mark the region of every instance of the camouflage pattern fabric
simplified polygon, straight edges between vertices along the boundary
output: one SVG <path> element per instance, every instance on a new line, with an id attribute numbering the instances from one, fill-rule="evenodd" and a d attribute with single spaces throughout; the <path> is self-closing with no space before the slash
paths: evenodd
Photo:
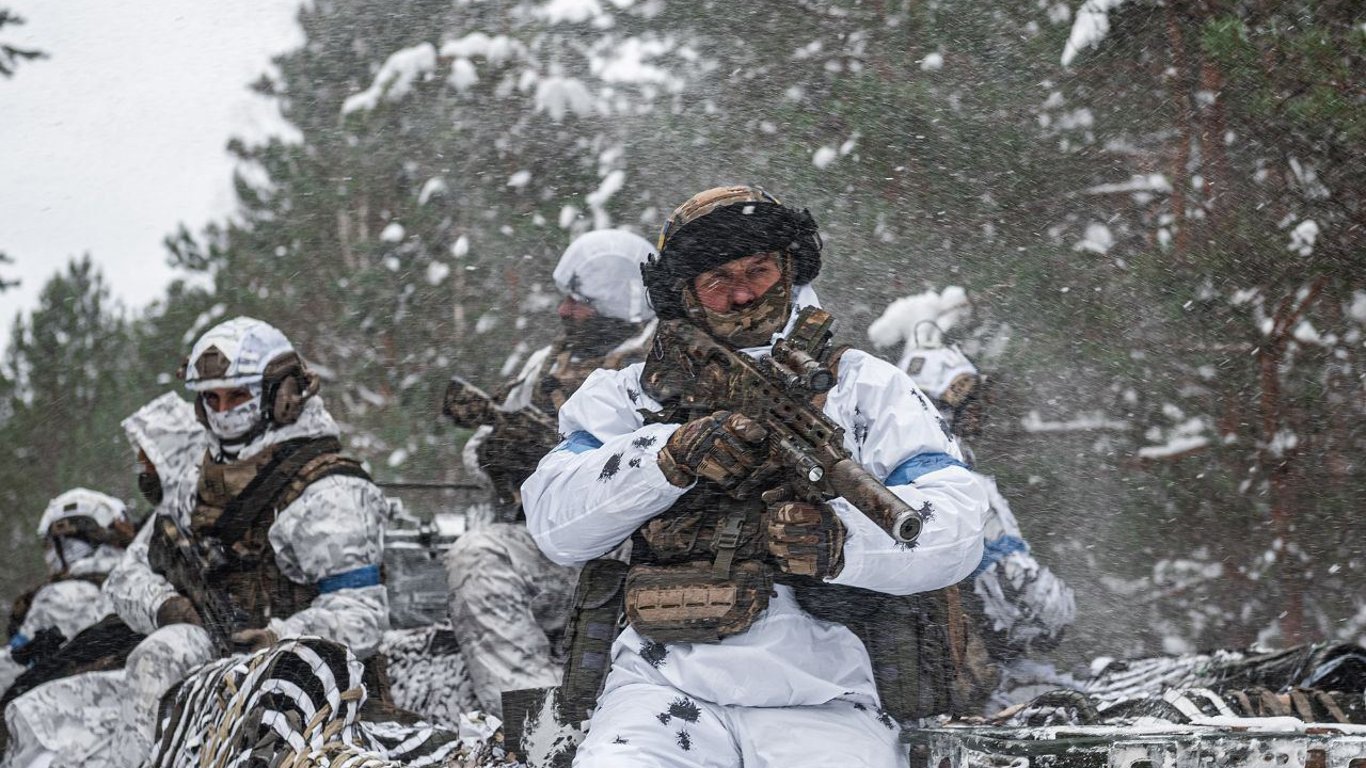
<path id="1" fill-rule="evenodd" d="M 361 663 L 345 647 L 316 637 L 285 641 L 249 655 L 218 660 L 199 669 L 181 684 L 160 725 L 157 743 L 143 768 L 232 768 L 267 765 L 283 768 L 321 768 L 334 766 L 405 767 L 413 768 L 474 766 L 477 758 L 489 759 L 498 721 L 475 714 L 464 715 L 454 727 L 437 726 L 423 721 L 376 719 L 369 713 Z"/>
<path id="2" fill-rule="evenodd" d="M 446 555 L 452 627 L 464 654 L 479 702 L 485 711 L 501 715 L 501 691 L 552 686 L 559 684 L 561 661 L 553 651 L 554 643 L 563 632 L 579 569 L 556 565 L 542 555 L 524 525 L 499 523 L 460 536 Z"/>
<path id="3" fill-rule="evenodd" d="M 385 633 L 379 651 L 386 659 L 394 704 L 438 725 L 457 728 L 461 715 L 479 708 L 467 662 L 449 623 L 444 623 L 411 629 L 391 630 Z"/>
<path id="4" fill-rule="evenodd" d="M 314 583 L 331 576 L 382 562 L 381 544 L 388 506 L 375 484 L 359 477 L 331 476 L 306 487 L 300 497 L 280 512 L 267 535 L 281 573 L 296 584 Z M 340 589 L 320 595 L 309 606 L 289 616 L 272 618 L 268 628 L 282 638 L 312 635 L 343 643 L 363 658 L 375 652 L 388 625 L 387 596 L 382 585 Z M 156 609 L 175 592 L 163 578 L 153 573 L 147 561 L 144 543 L 151 532 L 145 526 L 107 589 L 119 591 L 115 603 L 121 617 L 136 630 L 155 624 Z M 337 436 L 340 431 L 319 397 L 309 398 L 297 423 L 271 430 L 241 449 L 238 458 L 246 460 L 277 443 L 299 438 Z M 167 506 L 166 502 L 158 509 L 177 516 L 183 527 L 189 528 L 190 503 Z M 210 439 L 210 453 L 221 453 L 221 446 Z M 194 497 L 192 488 L 186 502 Z"/>
<path id="5" fill-rule="evenodd" d="M 163 489 L 163 497 L 154 512 L 186 521 L 193 500 L 201 463 L 209 444 L 210 436 L 197 419 L 193 407 L 172 391 L 155 399 L 124 420 L 122 424 L 134 451 L 142 450 L 156 469 Z M 144 525 L 120 564 L 112 570 L 102 589 L 115 610 L 133 630 L 147 634 L 156 630 L 155 614 L 158 607 L 176 592 L 169 582 L 146 566 L 148 541 L 152 531 L 150 525 Z"/>
<path id="6" fill-rule="evenodd" d="M 121 670 L 87 673 L 50 682 L 22 695 L 6 709 L 5 720 L 12 737 L 3 764 L 4 768 L 36 765 L 81 766 L 88 768 L 126 768 L 140 764 L 152 746 L 158 706 L 162 696 L 186 674 L 213 657 L 212 645 L 203 629 L 189 625 L 176 625 L 155 632 L 136 647 Z"/>

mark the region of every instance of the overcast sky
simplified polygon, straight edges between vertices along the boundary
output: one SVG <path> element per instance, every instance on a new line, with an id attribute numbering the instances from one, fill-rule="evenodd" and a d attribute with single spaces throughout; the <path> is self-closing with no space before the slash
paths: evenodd
<path id="1" fill-rule="evenodd" d="M 6 346 L 15 312 L 32 310 L 43 284 L 72 257 L 88 252 L 103 269 L 115 296 L 131 307 L 141 307 L 157 297 L 173 276 L 161 240 L 183 222 L 193 231 L 233 213 L 232 162 L 224 147 L 231 136 L 254 139 L 287 129 L 272 103 L 250 92 L 246 86 L 270 66 L 270 57 L 303 43 L 294 0 L 137 0 L 0 0 L 0 4 L 26 18 L 26 25 L 0 29 L 0 38 L 13 45 L 42 48 L 50 58 L 21 63 L 14 78 L 0 79 L 0 247 L 16 264 L 0 266 L 0 275 L 24 282 L 0 297 L 0 348 Z"/>

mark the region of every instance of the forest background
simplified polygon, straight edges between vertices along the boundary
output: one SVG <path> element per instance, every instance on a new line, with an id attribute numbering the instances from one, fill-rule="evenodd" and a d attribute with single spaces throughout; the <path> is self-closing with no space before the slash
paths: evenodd
<path id="1" fill-rule="evenodd" d="M 131 454 L 118 421 L 176 383 L 173 373 L 197 334 L 230 315 L 251 314 L 280 326 L 325 377 L 323 396 L 379 480 L 461 482 L 460 433 L 438 419 L 439 395 L 452 372 L 492 387 L 555 332 L 553 263 L 576 233 L 613 225 L 652 237 L 670 210 L 693 192 L 722 183 L 759 183 L 816 216 L 828 245 L 818 292 L 842 320 L 843 340 L 868 347 L 867 328 L 894 299 L 953 284 L 967 288 L 974 313 L 949 333 L 993 378 L 993 406 L 975 448 L 980 470 L 996 475 L 1037 555 L 1077 590 L 1079 621 L 1057 653 L 1064 660 L 1330 639 L 1366 640 L 1366 177 L 1366 14 L 1357 3 L 1248 0 L 1008 0 L 757 0 L 745 4 L 702 0 L 312 0 L 298 14 L 306 39 L 251 87 L 276 99 L 303 141 L 233 142 L 240 209 L 233 218 L 167 237 L 167 257 L 184 276 L 145 312 L 119 307 L 89 257 L 79 257 L 44 288 L 38 309 L 17 318 L 0 369 L 0 596 L 6 602 L 42 576 L 35 524 L 48 499 L 73 485 L 105 490 L 137 504 Z M 2 49 L 0 76 L 43 64 Z"/>

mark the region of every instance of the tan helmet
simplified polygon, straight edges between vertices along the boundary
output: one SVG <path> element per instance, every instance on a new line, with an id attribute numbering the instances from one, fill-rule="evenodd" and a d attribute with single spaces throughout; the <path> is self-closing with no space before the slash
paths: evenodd
<path id="1" fill-rule="evenodd" d="M 682 297 L 687 284 L 698 275 L 735 259 L 760 253 L 777 251 L 789 255 L 793 266 L 793 284 L 809 284 L 820 272 L 822 242 L 815 222 L 808 210 L 785 206 L 775 197 L 757 185 L 716 187 L 697 194 L 676 209 L 663 226 L 658 242 L 658 254 L 641 267 L 650 301 L 661 320 L 677 319 L 687 316 Z"/>

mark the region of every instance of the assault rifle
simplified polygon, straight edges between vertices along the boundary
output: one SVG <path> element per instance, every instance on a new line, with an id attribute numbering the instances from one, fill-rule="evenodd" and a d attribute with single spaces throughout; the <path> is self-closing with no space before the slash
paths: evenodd
<path id="1" fill-rule="evenodd" d="M 506 430 L 532 438 L 534 442 L 548 444 L 547 450 L 558 442 L 558 425 L 551 417 L 535 406 L 530 406 L 514 411 L 503 410 L 491 395 L 456 374 L 447 386 L 443 400 L 442 411 L 456 426 L 471 429 L 484 425 L 489 425 L 500 431 Z"/>
<path id="2" fill-rule="evenodd" d="M 166 515 L 157 515 L 153 520 L 154 529 L 149 543 L 148 560 L 153 571 L 167 578 L 179 592 L 190 600 L 199 614 L 217 652 L 222 656 L 231 655 L 235 650 L 232 633 L 246 625 L 246 617 L 241 610 L 234 606 L 225 591 L 211 584 L 210 577 L 213 566 L 175 519 Z"/>
<path id="3" fill-rule="evenodd" d="M 836 385 L 835 372 L 830 369 L 830 345 L 836 319 L 823 309 L 808 306 L 799 312 L 793 332 L 773 345 L 772 356 L 757 360 L 723 345 L 696 325 L 683 319 L 660 323 L 653 353 L 664 364 L 655 387 L 665 397 L 676 396 L 679 406 L 690 411 L 727 410 L 745 415 L 766 427 L 770 464 L 792 470 L 794 491 L 811 501 L 843 497 L 902 544 L 915 543 L 925 522 L 922 512 L 911 507 L 855 462 L 843 445 L 843 429 L 832 422 L 811 399 Z M 753 494 L 768 477 L 760 475 L 731 491 L 738 498 Z"/>

